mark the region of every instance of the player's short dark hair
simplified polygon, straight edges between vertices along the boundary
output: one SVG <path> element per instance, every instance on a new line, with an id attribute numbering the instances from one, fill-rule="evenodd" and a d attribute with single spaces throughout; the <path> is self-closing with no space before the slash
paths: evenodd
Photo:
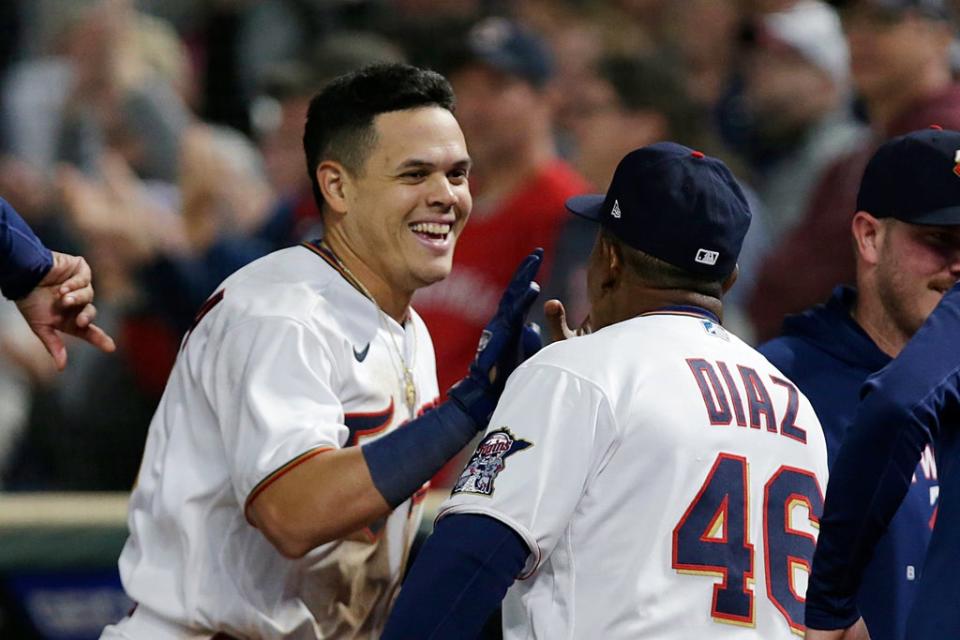
<path id="1" fill-rule="evenodd" d="M 376 142 L 373 121 L 378 114 L 436 105 L 452 112 L 454 108 L 454 94 L 449 82 L 436 72 L 400 63 L 377 63 L 343 75 L 330 82 L 310 101 L 303 139 L 307 167 L 317 205 L 322 209 L 324 200 L 315 171 L 323 159 L 332 159 L 342 164 L 350 171 L 359 173 L 362 169 L 368 153 Z"/>
<path id="2" fill-rule="evenodd" d="M 620 253 L 626 266 L 634 275 L 653 286 L 662 289 L 674 289 L 688 291 L 720 299 L 722 297 L 725 278 L 719 280 L 714 277 L 692 273 L 630 246 L 620 240 L 606 228 L 600 227 L 600 233 L 605 241 L 619 248 Z"/>

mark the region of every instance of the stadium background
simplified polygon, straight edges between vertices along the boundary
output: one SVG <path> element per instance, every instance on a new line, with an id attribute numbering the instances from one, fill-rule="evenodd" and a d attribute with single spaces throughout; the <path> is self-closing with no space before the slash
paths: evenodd
<path id="1" fill-rule="evenodd" d="M 0 3 L 0 194 L 18 209 L 50 247 L 86 256 L 94 270 L 101 324 L 117 338 L 119 353 L 107 356 L 81 344 L 71 344 L 68 371 L 56 375 L 51 361 L 8 302 L 0 303 L 0 638 L 95 639 L 103 625 L 122 616 L 130 605 L 120 587 L 114 564 L 125 537 L 125 497 L 134 480 L 149 420 L 192 313 L 224 275 L 265 253 L 319 233 L 319 224 L 303 168 L 300 138 L 307 99 L 329 78 L 370 61 L 405 60 L 446 72 L 486 17 L 507 18 L 550 51 L 552 73 L 543 86 L 521 88 L 542 113 L 555 152 L 599 191 L 617 159 L 628 149 L 668 137 L 724 158 L 751 189 L 756 222 L 727 320 L 754 343 L 775 331 L 783 315 L 826 297 L 830 289 L 797 287 L 797 281 L 833 262 L 839 279 L 849 274 L 849 255 L 823 250 L 822 239 L 802 231 L 814 207 L 837 186 L 823 183 L 892 131 L 884 122 L 870 121 L 857 71 L 851 75 L 844 32 L 832 6 L 814 0 L 6 0 Z M 577 224 L 557 222 L 547 290 L 564 294 L 577 314 L 583 311 L 582 262 L 592 238 Z M 925 89 L 943 103 L 944 127 L 960 128 L 960 96 L 950 78 L 947 85 Z M 876 10 L 851 17 L 860 29 L 890 35 L 904 17 Z M 515 78 L 505 72 L 480 105 L 493 111 L 507 102 Z M 493 127 L 482 142 L 508 157 L 517 143 L 509 127 Z M 495 173 L 478 162 L 474 186 L 478 203 L 494 200 L 482 178 Z M 772 267 L 788 251 L 800 256 L 791 271 Z M 533 214 L 520 207 L 502 212 L 516 221 Z M 891 43 L 889 53 L 918 44 L 907 39 Z M 521 49 L 517 59 L 528 64 L 536 53 Z M 489 261 L 506 260 L 492 246 Z M 440 361 L 441 378 L 454 363 Z"/>

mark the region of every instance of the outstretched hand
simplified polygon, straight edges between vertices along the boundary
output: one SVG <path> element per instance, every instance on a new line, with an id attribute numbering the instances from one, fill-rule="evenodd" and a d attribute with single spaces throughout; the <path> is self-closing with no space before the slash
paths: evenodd
<path id="1" fill-rule="evenodd" d="M 79 337 L 106 352 L 115 351 L 115 344 L 113 339 L 93 323 L 97 311 L 92 303 L 94 296 L 91 271 L 84 258 L 53 251 L 53 266 L 36 287 L 25 297 L 15 302 L 31 329 L 38 337 L 53 358 L 58 369 L 63 371 L 67 361 L 66 347 L 59 332 Z"/>
<path id="2" fill-rule="evenodd" d="M 534 279 L 542 261 L 543 250 L 538 248 L 529 254 L 520 264 L 501 298 L 496 312 L 482 332 L 476 356 L 469 368 L 468 375 L 449 391 L 448 395 L 473 417 L 479 429 L 485 428 L 508 377 L 519 364 L 538 350 L 542 344 L 538 327 L 532 324 L 525 324 L 526 315 L 541 290 Z"/>

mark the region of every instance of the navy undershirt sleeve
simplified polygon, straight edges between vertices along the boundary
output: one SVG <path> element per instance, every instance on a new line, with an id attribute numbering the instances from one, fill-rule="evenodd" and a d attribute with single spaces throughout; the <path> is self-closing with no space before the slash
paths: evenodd
<path id="1" fill-rule="evenodd" d="M 939 435 L 941 414 L 947 409 L 955 409 L 960 402 L 960 283 L 949 291 L 921 329 L 894 360 L 866 382 L 853 424 L 847 432 L 830 475 L 819 536 L 806 598 L 806 626 L 815 629 L 837 629 L 847 627 L 858 619 L 854 597 L 878 539 L 882 536 L 910 486 L 914 472 L 925 447 Z"/>
<path id="2" fill-rule="evenodd" d="M 410 421 L 405 426 L 362 446 L 362 451 L 374 485 L 391 507 L 396 508 L 416 491 L 472 440 L 478 430 L 476 422 L 456 401 L 450 399 Z"/>
<path id="3" fill-rule="evenodd" d="M 440 519 L 433 533 L 424 545 L 403 585 L 381 640 L 441 639 L 454 638 L 466 640 L 476 637 L 522 569 L 530 552 L 523 540 L 513 529 L 491 517 L 473 514 L 455 514 Z"/>
<path id="4" fill-rule="evenodd" d="M 52 267 L 53 261 L 51 252 L 41 242 L 30 228 L 9 203 L 0 198 L 0 291 L 5 297 L 14 300 L 24 297 L 38 284 Z"/>

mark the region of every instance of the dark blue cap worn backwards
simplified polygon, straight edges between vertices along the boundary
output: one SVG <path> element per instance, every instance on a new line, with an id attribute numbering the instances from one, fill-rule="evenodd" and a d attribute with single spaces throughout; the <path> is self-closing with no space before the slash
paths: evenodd
<path id="1" fill-rule="evenodd" d="M 551 54 L 545 42 L 533 32 L 516 23 L 501 17 L 489 17 L 473 26 L 467 36 L 467 48 L 471 57 L 503 72 L 525 79 L 534 86 L 541 87 L 549 80 L 553 72 L 553 63 Z"/>
<path id="2" fill-rule="evenodd" d="M 570 198 L 565 204 L 572 213 L 597 221 L 627 245 L 694 274 L 723 279 L 733 271 L 751 219 L 750 209 L 742 190 L 732 174 L 722 161 L 672 142 L 663 142 L 638 149 L 628 154 L 620 161 L 606 195 L 586 195 Z"/>
<path id="3" fill-rule="evenodd" d="M 880 146 L 868 163 L 862 179 L 857 199 L 857 211 L 865 211 L 878 218 L 891 217 L 911 224 L 942 225 L 960 225 L 960 132 L 947 130 L 935 126 L 928 129 L 916 131 L 891 139 Z"/>

